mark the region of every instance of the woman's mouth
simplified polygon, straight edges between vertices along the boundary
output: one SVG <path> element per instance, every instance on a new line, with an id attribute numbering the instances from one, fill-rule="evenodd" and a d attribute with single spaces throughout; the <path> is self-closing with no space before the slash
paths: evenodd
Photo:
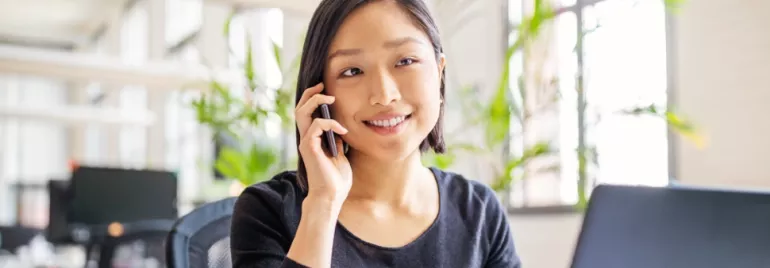
<path id="1" fill-rule="evenodd" d="M 382 119 L 364 121 L 365 124 L 371 129 L 378 133 L 378 134 L 387 135 L 399 133 L 408 122 L 411 117 L 411 114 L 408 115 L 398 116 Z"/>

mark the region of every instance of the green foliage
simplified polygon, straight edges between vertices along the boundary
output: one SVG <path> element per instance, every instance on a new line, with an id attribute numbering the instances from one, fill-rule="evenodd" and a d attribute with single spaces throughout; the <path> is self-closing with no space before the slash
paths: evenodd
<path id="1" fill-rule="evenodd" d="M 622 111 L 621 113 L 632 116 L 653 116 L 665 121 L 671 130 L 694 143 L 699 148 L 703 148 L 706 144 L 706 139 L 692 122 L 682 116 L 671 109 L 663 107 L 658 107 L 654 105 L 649 105 L 647 106 L 633 108 Z"/>
<path id="2" fill-rule="evenodd" d="M 215 163 L 215 168 L 222 174 L 227 177 L 236 179 L 244 185 L 250 185 L 269 177 L 273 171 L 273 167 L 277 164 L 278 158 L 271 148 L 262 147 L 257 145 L 252 145 L 249 150 L 242 151 L 236 148 L 224 147 L 221 151 Z"/>
<path id="3" fill-rule="evenodd" d="M 687 0 L 664 0 L 664 4 L 667 10 L 673 12 L 679 12 L 679 11 L 684 4 L 685 4 Z"/>
<path id="4" fill-rule="evenodd" d="M 280 119 L 282 128 L 286 134 L 291 134 L 293 126 L 293 102 L 294 90 L 292 86 L 282 85 L 276 88 L 267 86 L 260 82 L 260 78 L 255 69 L 255 60 L 251 36 L 246 34 L 244 60 L 241 66 L 242 79 L 247 85 L 243 88 L 237 88 L 223 82 L 214 80 L 209 82 L 208 89 L 203 91 L 199 97 L 191 102 L 191 106 L 195 111 L 196 117 L 198 122 L 210 128 L 216 136 L 225 135 L 235 138 L 236 143 L 223 147 L 213 166 L 223 175 L 239 181 L 246 186 L 268 178 L 278 167 L 289 163 L 281 163 L 280 155 L 289 148 L 281 148 L 262 142 L 257 142 L 257 135 L 265 133 L 265 125 L 268 120 Z M 272 59 L 278 66 L 282 66 L 282 48 L 273 42 L 272 47 Z M 223 31 L 225 37 L 229 36 L 231 23 L 237 13 L 233 13 L 226 20 Z M 289 71 L 281 72 L 290 78 L 297 68 L 292 64 Z M 288 80 L 291 85 L 294 80 Z"/>
<path id="5" fill-rule="evenodd" d="M 502 172 L 491 186 L 496 191 L 504 191 L 509 185 L 515 181 L 513 175 L 514 170 L 518 168 L 523 168 L 526 163 L 532 160 L 553 152 L 548 143 L 542 142 L 534 145 L 526 149 L 521 156 L 515 157 L 507 162 Z"/>

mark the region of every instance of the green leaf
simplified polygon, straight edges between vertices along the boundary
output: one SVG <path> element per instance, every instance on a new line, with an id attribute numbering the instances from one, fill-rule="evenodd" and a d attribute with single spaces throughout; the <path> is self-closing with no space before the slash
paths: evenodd
<path id="1" fill-rule="evenodd" d="M 281 59 L 281 47 L 276 44 L 278 43 L 272 42 L 273 53 L 275 62 L 276 62 L 279 69 L 282 69 L 283 67 Z"/>
<path id="2" fill-rule="evenodd" d="M 246 59 L 244 65 L 244 73 L 248 81 L 249 85 L 249 89 L 252 91 L 256 90 L 257 87 L 255 71 L 254 67 L 252 43 L 250 35 L 247 34 L 246 39 Z"/>
<path id="3" fill-rule="evenodd" d="M 512 173 L 517 168 L 521 167 L 529 161 L 536 158 L 552 152 L 549 143 L 541 142 L 531 146 L 524 150 L 524 151 L 520 157 L 514 157 L 507 162 L 502 172 L 493 183 L 491 187 L 497 191 L 504 190 L 509 185 L 515 181 Z"/>
<path id="4" fill-rule="evenodd" d="M 467 143 L 457 143 L 449 146 L 447 150 L 451 152 L 460 151 L 464 151 L 472 153 L 480 153 L 484 152 L 482 149 L 475 145 Z"/>
<path id="5" fill-rule="evenodd" d="M 688 140 L 694 143 L 698 148 L 702 148 L 706 146 L 706 139 L 700 132 L 693 123 L 686 119 L 682 115 L 670 110 L 666 108 L 661 108 L 654 105 L 648 105 L 624 110 L 620 113 L 637 116 L 644 115 L 659 117 L 664 120 L 670 128 L 673 131 Z"/>
<path id="6" fill-rule="evenodd" d="M 233 19 L 237 14 L 237 12 L 233 12 L 226 18 L 223 30 L 223 34 L 225 37 L 229 37 L 230 33 L 230 31 L 231 23 Z"/>
<path id="7" fill-rule="evenodd" d="M 442 154 L 438 154 L 431 152 L 429 153 L 424 153 L 422 157 L 423 163 L 428 166 L 433 166 L 440 169 L 446 169 L 452 166 L 456 158 L 455 154 L 448 152 Z"/>
<path id="8" fill-rule="evenodd" d="M 247 172 L 245 164 L 246 162 L 246 156 L 239 151 L 228 147 L 223 147 L 215 163 L 215 166 L 219 172 L 228 177 L 240 180 L 242 180 L 247 176 Z"/>
<path id="9" fill-rule="evenodd" d="M 437 156 L 436 154 L 435 162 L 437 167 L 442 169 L 446 169 L 450 167 L 454 162 L 455 158 L 455 155 L 451 154 L 438 154 Z"/>
<path id="10" fill-rule="evenodd" d="M 273 148 L 265 147 L 260 147 L 254 146 L 254 150 L 252 150 L 252 163 L 256 163 L 256 167 L 255 171 L 259 174 L 264 174 L 271 170 L 269 169 L 276 164 L 278 159 L 278 155 L 274 152 Z"/>
<path id="11" fill-rule="evenodd" d="M 674 13 L 679 12 L 686 2 L 688 0 L 664 0 L 664 4 L 667 10 Z"/>
<path id="12" fill-rule="evenodd" d="M 501 85 L 491 101 L 487 111 L 486 139 L 488 148 L 492 148 L 496 145 L 505 140 L 510 130 L 510 116 L 511 118 L 510 104 L 506 100 L 506 96 L 507 86 Z"/>

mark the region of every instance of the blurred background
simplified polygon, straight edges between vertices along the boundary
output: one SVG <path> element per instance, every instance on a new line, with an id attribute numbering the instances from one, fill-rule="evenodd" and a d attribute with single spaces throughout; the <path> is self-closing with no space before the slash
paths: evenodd
<path id="1" fill-rule="evenodd" d="M 150 256 L 152 242 L 126 243 L 129 249 L 106 254 L 104 238 L 126 236 L 134 222 L 165 220 L 157 228 L 164 238 L 172 224 L 205 204 L 236 196 L 247 185 L 268 179 L 275 173 L 297 166 L 292 114 L 297 66 L 305 31 L 318 0 L 30 0 L 0 2 L 0 244 L 11 268 L 26 263 L 83 267 L 90 260 L 121 257 L 122 267 L 163 267 L 163 252 Z M 770 71 L 770 18 L 762 13 L 770 8 L 770 1 L 669 0 L 427 0 L 439 24 L 448 61 L 446 131 L 449 152 L 444 155 L 425 154 L 425 162 L 491 185 L 508 209 L 518 251 L 527 267 L 566 267 L 570 261 L 586 203 L 594 186 L 601 183 L 658 186 L 682 184 L 761 189 L 770 186 L 770 171 L 764 166 L 770 126 L 758 118 L 770 111 L 767 75 Z M 95 247 L 102 253 L 85 255 Z M 141 246 L 143 254 L 132 255 Z"/>

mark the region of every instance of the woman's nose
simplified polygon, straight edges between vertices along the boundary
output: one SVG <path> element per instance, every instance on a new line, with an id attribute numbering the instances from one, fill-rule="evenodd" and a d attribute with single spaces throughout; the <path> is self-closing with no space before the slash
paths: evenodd
<path id="1" fill-rule="evenodd" d="M 381 71 L 373 76 L 371 86 L 370 105 L 388 105 L 401 99 L 401 97 L 396 81 L 390 73 L 386 71 Z"/>

